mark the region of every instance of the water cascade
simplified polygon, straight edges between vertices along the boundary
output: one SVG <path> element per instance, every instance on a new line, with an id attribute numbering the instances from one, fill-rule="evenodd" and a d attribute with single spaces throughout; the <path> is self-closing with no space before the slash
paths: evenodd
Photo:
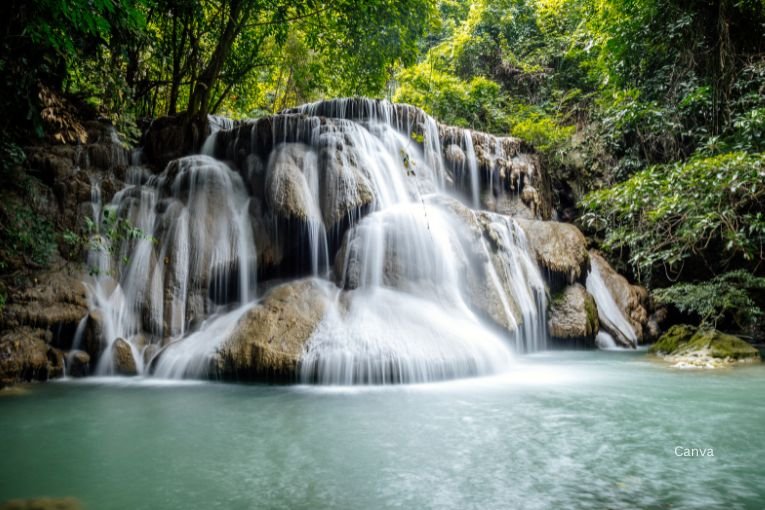
<path id="1" fill-rule="evenodd" d="M 99 315 L 103 350 L 97 371 L 105 375 L 119 371 L 114 350 L 118 338 L 128 345 L 138 373 L 163 377 L 215 377 L 221 348 L 252 312 L 268 302 L 270 289 L 303 278 L 317 279 L 328 304 L 304 346 L 294 377 L 304 382 L 332 384 L 370 384 L 423 382 L 507 371 L 513 351 L 532 352 L 546 347 L 545 285 L 528 249 L 523 231 L 510 217 L 482 209 L 481 195 L 502 198 L 492 186 L 492 172 L 522 162 L 516 173 L 535 170 L 516 141 L 441 126 L 419 109 L 380 101 L 351 99 L 315 103 L 259 120 L 235 123 L 217 118 L 200 154 L 173 160 L 157 175 L 140 166 L 128 170 L 125 187 L 106 205 L 94 190 L 94 230 L 89 262 L 94 274 L 88 285 L 92 315 Z M 538 214 L 515 191 L 508 199 L 529 218 Z"/>
<path id="2" fill-rule="evenodd" d="M 590 272 L 587 277 L 586 284 L 587 291 L 592 295 L 595 300 L 600 318 L 604 322 L 603 326 L 612 332 L 599 331 L 596 341 L 599 347 L 605 349 L 615 348 L 617 343 L 613 336 L 618 336 L 622 344 L 626 343 L 633 347 L 637 347 L 637 336 L 631 325 L 620 309 L 604 281 L 598 263 L 593 263 Z"/>

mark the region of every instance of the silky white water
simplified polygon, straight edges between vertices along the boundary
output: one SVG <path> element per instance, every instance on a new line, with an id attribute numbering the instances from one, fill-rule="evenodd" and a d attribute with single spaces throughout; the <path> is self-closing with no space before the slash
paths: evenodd
<path id="1" fill-rule="evenodd" d="M 637 337 L 633 328 L 616 303 L 608 288 L 603 280 L 600 267 L 597 261 L 593 260 L 586 282 L 587 291 L 592 295 L 597 305 L 599 317 L 611 331 L 620 336 L 633 347 L 637 346 Z M 598 341 L 598 345 L 604 348 L 610 348 L 615 341 L 612 335 L 603 332 L 605 336 L 601 336 Z"/>
<path id="2" fill-rule="evenodd" d="M 114 373 L 111 349 L 117 337 L 129 342 L 139 372 L 164 377 L 207 377 L 218 347 L 231 335 L 245 311 L 261 302 L 258 280 L 313 275 L 334 287 L 326 313 L 309 339 L 300 366 L 301 381 L 331 384 L 373 384 L 423 382 L 497 373 L 508 369 L 513 350 L 530 353 L 546 347 L 544 282 L 528 251 L 523 234 L 510 217 L 473 212 L 461 213 L 451 197 L 467 197 L 467 205 L 478 210 L 481 184 L 471 132 L 463 133 L 465 183 L 455 182 L 445 163 L 437 123 L 422 112 L 376 101 L 343 100 L 311 104 L 269 119 L 266 132 L 263 123 L 234 123 L 216 118 L 200 155 L 174 160 L 158 176 L 132 168 L 125 187 L 106 205 L 93 198 L 97 245 L 89 254 L 94 276 L 88 284 L 91 309 L 101 315 L 105 349 L 98 366 L 98 374 Z M 496 294 L 500 310 L 493 312 L 505 326 L 491 325 L 474 304 L 476 292 Z M 491 247 L 478 233 L 483 229 L 493 239 Z M 268 253 L 269 260 L 259 264 L 260 252 Z M 473 272 L 486 277 L 479 285 Z"/>

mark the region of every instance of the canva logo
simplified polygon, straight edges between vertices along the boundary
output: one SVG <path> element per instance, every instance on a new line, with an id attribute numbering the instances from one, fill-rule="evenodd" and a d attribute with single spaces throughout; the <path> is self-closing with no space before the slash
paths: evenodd
<path id="1" fill-rule="evenodd" d="M 674 455 L 681 457 L 714 457 L 714 453 L 713 448 L 689 448 L 681 446 L 676 446 L 674 449 Z"/>

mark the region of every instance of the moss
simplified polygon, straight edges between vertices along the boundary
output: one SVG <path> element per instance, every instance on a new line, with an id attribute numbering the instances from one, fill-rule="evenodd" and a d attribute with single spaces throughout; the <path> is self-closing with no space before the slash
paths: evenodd
<path id="1" fill-rule="evenodd" d="M 599 328 L 599 324 L 598 311 L 597 306 L 593 297 L 589 294 L 587 294 L 584 302 L 587 319 L 588 329 L 592 331 L 597 332 Z"/>
<path id="2" fill-rule="evenodd" d="M 565 297 L 565 289 L 559 290 L 551 293 L 550 299 L 550 303 L 548 304 L 548 308 L 551 308 L 562 303 Z"/>
<path id="3" fill-rule="evenodd" d="M 735 336 L 726 334 L 713 329 L 699 331 L 691 338 L 689 342 L 681 347 L 678 353 L 679 354 L 704 350 L 708 350 L 711 357 L 724 359 L 729 358 L 738 360 L 740 359 L 759 358 L 759 351 L 747 342 Z"/>
<path id="4" fill-rule="evenodd" d="M 682 346 L 688 343 L 697 331 L 696 327 L 688 325 L 674 325 L 664 334 L 660 338 L 651 348 L 651 352 L 666 354 L 672 353 Z"/>
<path id="5" fill-rule="evenodd" d="M 745 359 L 751 359 L 755 360 L 760 358 L 759 352 L 747 342 L 735 336 L 723 333 L 714 329 L 700 329 L 687 325 L 676 325 L 671 328 L 651 347 L 651 351 L 660 354 L 669 354 L 673 356 L 685 356 L 703 352 L 711 358 L 740 360 Z"/>

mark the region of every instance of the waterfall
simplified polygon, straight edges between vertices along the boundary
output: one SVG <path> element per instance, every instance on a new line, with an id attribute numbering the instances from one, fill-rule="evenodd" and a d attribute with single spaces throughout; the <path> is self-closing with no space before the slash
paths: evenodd
<path id="1" fill-rule="evenodd" d="M 600 319 L 611 332 L 621 337 L 633 347 L 637 347 L 637 336 L 631 325 L 618 306 L 605 283 L 602 276 L 598 263 L 591 264 L 591 270 L 587 277 L 586 284 L 586 289 L 594 297 L 598 310 L 598 314 Z M 615 345 L 615 340 L 611 334 L 602 331 L 598 336 L 598 345 L 607 348 L 613 348 Z"/>
<path id="2" fill-rule="evenodd" d="M 470 183 L 471 196 L 472 202 L 471 204 L 473 208 L 480 208 L 480 185 L 475 151 L 472 139 L 472 135 L 469 130 L 465 130 L 464 133 L 465 159 L 465 165 L 467 166 Z"/>
<path id="3" fill-rule="evenodd" d="M 161 377 L 205 377 L 215 373 L 217 349 L 230 338 L 245 315 L 268 299 L 258 289 L 305 275 L 324 280 L 337 291 L 306 343 L 299 363 L 298 378 L 307 383 L 338 384 L 414 383 L 497 373 L 509 369 L 514 351 L 532 352 L 546 348 L 545 287 L 520 227 L 510 217 L 479 210 L 482 185 L 473 132 L 459 130 L 446 135 L 436 121 L 416 108 L 374 100 L 347 99 L 314 103 L 261 120 L 236 122 L 211 117 L 211 132 L 199 154 L 172 161 L 156 176 L 137 166 L 127 172 L 126 185 L 105 205 L 94 190 L 93 217 L 96 225 L 89 260 L 94 276 L 87 284 L 91 309 L 101 313 L 104 352 L 98 363 L 97 373 L 110 374 L 117 370 L 112 351 L 118 337 L 130 344 L 138 372 Z M 513 144 L 483 134 L 492 167 L 504 156 L 508 168 L 517 152 Z M 447 161 L 445 135 L 464 154 L 460 179 Z M 468 196 L 470 209 L 458 202 Z"/>
<path id="4" fill-rule="evenodd" d="M 192 156 L 172 162 L 160 175 L 150 177 L 143 185 L 139 175 L 114 197 L 111 204 L 101 211 L 89 257 L 94 279 L 88 284 L 91 307 L 102 312 L 105 348 L 96 370 L 107 375 L 114 371 L 111 353 L 112 346 L 117 337 L 126 340 L 137 352 L 146 341 L 162 346 L 183 337 L 190 326 L 231 303 L 246 304 L 255 294 L 256 256 L 248 212 L 249 200 L 240 177 L 223 163 L 206 156 Z"/>

